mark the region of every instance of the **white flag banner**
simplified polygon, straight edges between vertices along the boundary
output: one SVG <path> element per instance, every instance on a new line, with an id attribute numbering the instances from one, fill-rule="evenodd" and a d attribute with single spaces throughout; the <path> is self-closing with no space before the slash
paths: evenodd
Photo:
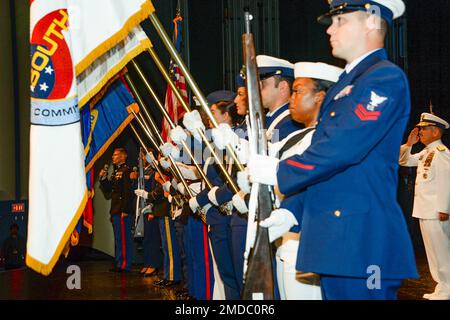
<path id="1" fill-rule="evenodd" d="M 77 77 L 79 101 L 79 108 L 81 108 L 105 86 L 108 82 L 112 78 L 125 67 L 128 62 L 152 46 L 150 41 L 140 26 L 138 25 L 131 31 L 125 39 L 97 59 Z"/>
<path id="2" fill-rule="evenodd" d="M 147 0 L 68 0 L 69 6 L 68 8 L 72 30 L 73 43 L 75 43 L 73 54 L 74 63 L 77 77 L 93 63 L 93 62 L 125 39 L 136 26 L 150 15 L 154 10 L 153 4 Z"/>
<path id="3" fill-rule="evenodd" d="M 81 215 L 87 200 L 84 161 L 84 149 L 82 141 L 75 72 L 71 51 L 72 46 L 67 8 L 67 0 L 55 0 L 51 1 L 33 0 L 30 5 L 31 30 L 30 34 L 31 60 L 31 117 L 30 140 L 29 211 L 27 250 L 26 264 L 41 274 L 48 275 L 56 263 Z"/>
<path id="4" fill-rule="evenodd" d="M 93 95 L 130 60 L 151 45 L 138 25 L 154 11 L 152 3 L 146 0 L 30 0 L 31 96 L 29 203 L 28 239 L 26 264 L 34 270 L 45 275 L 50 274 L 69 240 L 72 233 L 83 212 L 87 199 L 84 150 L 82 140 L 79 107 L 79 99 L 82 98 L 84 104 Z M 77 79 L 81 74 L 81 81 Z"/>

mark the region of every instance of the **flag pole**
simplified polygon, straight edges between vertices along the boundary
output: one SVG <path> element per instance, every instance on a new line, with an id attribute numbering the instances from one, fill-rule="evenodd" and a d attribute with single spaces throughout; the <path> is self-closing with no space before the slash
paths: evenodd
<path id="1" fill-rule="evenodd" d="M 125 73 L 125 79 L 131 90 L 144 112 L 152 128 L 155 135 L 158 139 L 161 144 L 165 143 L 164 142 L 159 132 L 155 122 L 151 116 L 147 111 L 147 108 L 129 75 Z M 173 130 L 176 126 L 163 106 L 161 102 L 152 87 L 144 77 L 145 81 L 144 82 L 147 88 L 161 111 L 168 122 Z M 185 141 L 183 141 L 182 144 L 185 151 L 192 160 L 194 165 L 209 189 L 213 187 L 211 183 L 196 160 L 189 147 Z M 140 68 L 138 72 L 139 74 Z"/>

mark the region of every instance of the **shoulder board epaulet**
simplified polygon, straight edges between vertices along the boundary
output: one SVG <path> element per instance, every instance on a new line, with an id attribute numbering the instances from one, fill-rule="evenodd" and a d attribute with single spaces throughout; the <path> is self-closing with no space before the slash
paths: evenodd
<path id="1" fill-rule="evenodd" d="M 446 150 L 446 149 L 445 145 L 441 144 L 437 146 L 437 150 L 442 152 Z"/>

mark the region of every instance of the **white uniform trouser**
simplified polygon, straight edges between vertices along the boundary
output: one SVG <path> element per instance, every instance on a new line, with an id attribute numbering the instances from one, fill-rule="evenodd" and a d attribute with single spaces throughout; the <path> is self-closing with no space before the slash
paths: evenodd
<path id="1" fill-rule="evenodd" d="M 435 289 L 435 293 L 441 295 L 450 297 L 450 222 L 449 220 L 442 222 L 438 220 L 430 220 L 420 219 L 420 227 L 430 270 L 433 280 L 438 283 Z"/>
<path id="2" fill-rule="evenodd" d="M 226 300 L 224 286 L 223 282 L 220 276 L 214 255 L 214 252 L 211 243 L 210 239 L 208 242 L 209 244 L 212 260 L 213 265 L 214 283 L 213 293 L 212 300 Z"/>
<path id="3" fill-rule="evenodd" d="M 277 278 L 280 296 L 280 300 L 322 300 L 321 291 L 321 287 L 300 282 L 297 278 L 296 264 L 298 248 L 299 248 L 299 241 L 295 240 L 288 240 L 277 249 L 276 260 Z"/>

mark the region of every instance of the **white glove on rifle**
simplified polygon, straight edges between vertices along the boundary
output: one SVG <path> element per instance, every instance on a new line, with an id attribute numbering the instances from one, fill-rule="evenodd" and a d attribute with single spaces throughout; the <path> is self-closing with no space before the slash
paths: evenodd
<path id="1" fill-rule="evenodd" d="M 160 163 L 160 164 L 166 171 L 171 165 L 171 163 L 164 158 L 161 158 Z"/>
<path id="2" fill-rule="evenodd" d="M 160 147 L 161 151 L 162 154 L 166 157 L 172 156 L 175 159 L 179 159 L 180 155 L 180 151 L 177 147 L 170 143 L 166 143 Z"/>
<path id="3" fill-rule="evenodd" d="M 238 171 L 237 174 L 237 182 L 240 189 L 241 190 L 245 193 L 249 193 L 251 192 L 251 188 L 248 174 L 247 169 L 244 171 Z"/>
<path id="4" fill-rule="evenodd" d="M 250 156 L 249 161 L 247 165 L 249 177 L 250 182 L 254 183 L 258 183 L 273 186 L 277 184 L 277 171 L 279 160 L 278 158 L 254 154 Z"/>
<path id="5" fill-rule="evenodd" d="M 182 126 L 176 126 L 175 128 L 170 131 L 170 137 L 174 143 L 175 142 L 178 145 L 182 144 L 182 142 L 186 141 L 187 137 L 187 135 L 185 131 L 180 127 Z"/>
<path id="6" fill-rule="evenodd" d="M 214 186 L 208 193 L 208 198 L 210 202 L 217 206 L 219 206 L 219 205 L 216 198 L 216 192 L 219 188 L 218 186 Z"/>
<path id="7" fill-rule="evenodd" d="M 139 197 L 141 197 L 145 199 L 148 199 L 148 192 L 144 191 L 146 190 L 141 189 L 137 189 L 133 191 L 135 192 L 134 193 Z"/>
<path id="8" fill-rule="evenodd" d="M 162 184 L 163 188 L 164 191 L 169 193 L 170 191 L 171 183 L 168 181 L 166 181 L 163 185 Z"/>
<path id="9" fill-rule="evenodd" d="M 277 209 L 273 211 L 268 218 L 260 222 L 259 224 L 261 227 L 268 228 L 269 234 L 269 241 L 272 242 L 279 238 L 284 234 L 290 230 L 293 226 L 298 225 L 298 222 L 294 215 L 289 210 L 281 208 L 282 209 Z"/>
<path id="10" fill-rule="evenodd" d="M 245 201 L 244 196 L 245 198 L 246 193 L 241 190 L 233 196 L 232 201 L 233 205 L 239 212 L 243 214 L 248 212 L 248 208 Z"/>
<path id="11" fill-rule="evenodd" d="M 196 197 L 193 197 L 189 199 L 189 205 L 193 213 L 195 213 L 200 206 L 199 205 L 196 199 Z"/>

